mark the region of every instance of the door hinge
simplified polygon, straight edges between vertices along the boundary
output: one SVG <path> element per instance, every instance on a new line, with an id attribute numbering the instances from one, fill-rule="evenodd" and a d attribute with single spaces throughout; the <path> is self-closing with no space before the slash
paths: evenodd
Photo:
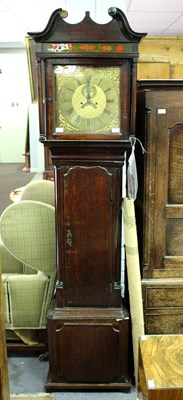
<path id="1" fill-rule="evenodd" d="M 121 290 L 122 288 L 121 283 L 119 280 L 118 282 L 114 282 L 114 290 Z"/>

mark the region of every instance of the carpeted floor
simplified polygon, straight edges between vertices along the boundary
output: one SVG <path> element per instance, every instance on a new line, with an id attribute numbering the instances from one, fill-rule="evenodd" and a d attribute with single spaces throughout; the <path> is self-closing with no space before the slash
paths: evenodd
<path id="1" fill-rule="evenodd" d="M 11 395 L 10 398 L 12 400 L 53 400 L 55 399 L 54 395 L 50 394 L 40 393 L 36 394 L 25 394 L 15 395 Z"/>
<path id="2" fill-rule="evenodd" d="M 47 361 L 40 361 L 39 357 L 35 354 L 25 353 L 20 354 L 11 352 L 8 358 L 8 369 L 9 373 L 10 393 L 16 393 L 17 395 L 22 393 L 26 394 L 35 393 L 45 393 L 45 382 L 47 378 L 48 370 L 49 366 Z M 133 385 L 130 392 L 126 393 L 118 391 L 101 391 L 99 392 L 91 390 L 92 391 L 65 391 L 55 392 L 49 393 L 55 396 L 55 400 L 137 400 L 136 390 Z M 45 398 L 44 400 L 49 400 Z"/>
<path id="3" fill-rule="evenodd" d="M 35 175 L 35 173 L 30 173 L 29 171 L 25 171 L 23 170 L 24 166 L 24 164 L 20 163 L 0 163 L 0 215 L 1 215 L 5 208 L 12 203 L 9 196 L 11 191 L 14 189 L 21 187 L 25 185 L 31 181 Z"/>
<path id="4" fill-rule="evenodd" d="M 12 395 L 10 396 L 10 400 L 56 400 L 54 395 L 52 394 L 43 394 L 45 393 L 41 394 L 42 393 L 38 394 L 27 394 L 29 395 L 24 394 L 16 395 Z M 86 392 L 86 395 L 88 398 L 87 394 Z M 135 399 L 138 400 L 138 399 L 139 398 Z"/>

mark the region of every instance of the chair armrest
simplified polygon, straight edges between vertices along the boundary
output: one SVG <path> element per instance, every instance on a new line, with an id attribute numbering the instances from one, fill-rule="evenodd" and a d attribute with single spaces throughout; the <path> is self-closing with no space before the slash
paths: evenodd
<path id="1" fill-rule="evenodd" d="M 37 271 L 41 271 L 48 275 L 55 277 L 56 271 L 56 250 L 55 227 L 55 208 L 50 205 L 36 201 L 22 200 L 22 201 L 14 203 L 7 207 L 2 214 L 0 220 L 0 231 L 3 243 L 7 249 L 16 259 Z"/>
<path id="2" fill-rule="evenodd" d="M 0 269 L 2 273 L 23 273 L 23 263 L 15 258 L 13 255 L 11 255 L 5 247 L 3 243 L 0 238 Z"/>

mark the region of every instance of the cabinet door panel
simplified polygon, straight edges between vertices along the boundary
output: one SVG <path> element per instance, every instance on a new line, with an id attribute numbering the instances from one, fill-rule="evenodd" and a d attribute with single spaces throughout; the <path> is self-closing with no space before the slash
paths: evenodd
<path id="1" fill-rule="evenodd" d="M 183 256 L 183 219 L 180 219 L 172 218 L 166 221 L 165 231 L 166 245 L 165 252 L 166 256 L 176 256 L 178 257 Z"/>
<path id="2" fill-rule="evenodd" d="M 61 254 L 62 264 L 62 276 L 65 306 L 109 306 L 111 300 L 112 266 L 115 256 L 115 248 L 114 244 L 119 236 L 119 231 L 113 229 L 113 221 L 116 220 L 113 210 L 113 204 L 112 197 L 114 176 L 112 172 L 102 167 L 71 166 L 62 170 L 58 173 L 58 179 L 62 180 L 63 193 L 62 191 L 63 204 L 58 205 L 58 209 L 61 216 L 62 244 Z M 115 221 L 118 227 L 120 227 L 119 221 Z"/>
<path id="3" fill-rule="evenodd" d="M 182 224 L 183 224 L 181 204 L 183 203 L 183 124 L 180 122 L 183 121 L 183 108 L 169 107 L 164 115 L 157 115 L 157 145 L 156 158 L 155 199 L 155 265 L 158 269 L 164 267 L 165 258 L 173 256 L 179 257 L 183 255 L 182 236 Z"/>
<path id="4" fill-rule="evenodd" d="M 145 162 L 141 169 L 144 180 L 140 178 L 139 191 L 143 199 L 141 215 L 143 215 L 143 237 L 141 241 L 141 260 L 143 260 L 142 287 L 145 329 L 145 334 L 182 334 L 183 330 L 182 318 L 183 310 L 183 292 L 182 288 L 183 266 L 183 153 L 183 100 L 182 83 L 177 85 L 172 81 L 168 82 L 156 81 L 147 91 L 148 83 L 145 90 L 138 93 L 138 99 L 137 124 L 139 135 L 146 149 Z M 141 132 L 141 122 L 143 127 Z M 140 199 L 139 195 L 138 204 Z"/>
<path id="5" fill-rule="evenodd" d="M 168 197 L 168 204 L 183 204 L 183 124 L 180 124 L 173 127 L 169 130 L 169 155 L 168 153 L 169 161 L 169 166 L 168 170 L 169 174 Z M 183 118 L 183 110 L 182 112 L 182 120 Z"/>
<path id="6" fill-rule="evenodd" d="M 183 256 L 183 243 L 182 245 L 183 235 L 182 231 L 183 225 L 183 155 L 183 108 L 177 107 L 177 110 L 173 107 L 169 109 L 167 125 L 168 125 L 167 134 L 168 149 L 167 156 L 168 165 L 167 172 L 167 193 L 165 197 L 165 222 L 164 226 L 165 236 L 164 262 L 163 264 L 165 267 L 165 259 L 167 262 L 167 258 L 176 257 L 176 261 Z"/>

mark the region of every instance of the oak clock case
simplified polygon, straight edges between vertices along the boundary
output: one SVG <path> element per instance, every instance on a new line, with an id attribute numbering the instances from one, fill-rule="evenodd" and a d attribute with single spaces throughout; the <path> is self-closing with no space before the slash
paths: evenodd
<path id="1" fill-rule="evenodd" d="M 57 256 L 57 278 L 55 295 L 48 314 L 48 335 L 49 371 L 45 387 L 47 391 L 68 390 L 107 389 L 129 390 L 131 386 L 129 368 L 129 312 L 121 295 L 121 234 L 122 170 L 125 160 L 125 152 L 129 150 L 131 145 L 130 136 L 135 134 L 136 88 L 136 78 L 138 54 L 138 43 L 145 34 L 136 33 L 131 29 L 125 16 L 121 10 L 113 7 L 108 10 L 112 20 L 107 24 L 101 25 L 92 21 L 88 12 L 81 22 L 73 25 L 66 22 L 63 17 L 63 9 L 58 9 L 52 15 L 44 31 L 36 33 L 29 33 L 37 43 L 38 96 L 39 102 L 40 140 L 50 152 L 54 167 L 56 216 Z"/>

